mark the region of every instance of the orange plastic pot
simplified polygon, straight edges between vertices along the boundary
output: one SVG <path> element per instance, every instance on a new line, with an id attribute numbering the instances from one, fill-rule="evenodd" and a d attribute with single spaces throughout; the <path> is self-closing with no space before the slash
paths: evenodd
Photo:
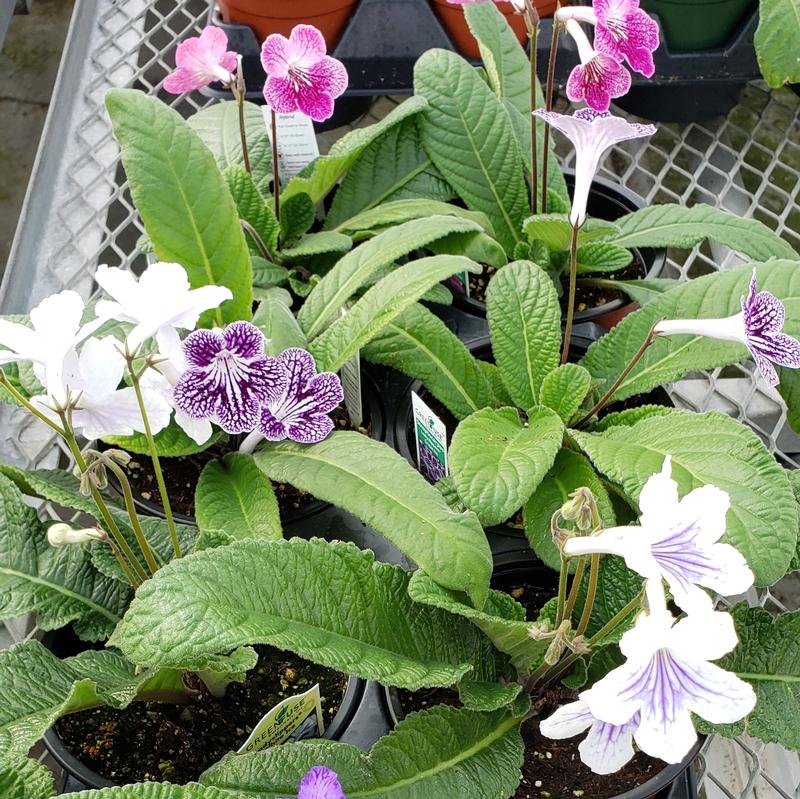
<path id="1" fill-rule="evenodd" d="M 223 21 L 246 24 L 252 28 L 261 42 L 272 33 L 279 33 L 288 37 L 297 24 L 312 24 L 321 31 L 330 51 L 334 47 L 355 7 L 357 0 L 219 0 L 219 7 Z"/>
<path id="2" fill-rule="evenodd" d="M 480 58 L 478 43 L 472 35 L 466 22 L 462 6 L 450 3 L 446 0 L 433 0 L 434 10 L 460 53 L 469 58 Z M 506 17 L 511 27 L 521 44 L 526 45 L 528 37 L 527 31 L 523 17 L 515 12 L 511 2 L 498 2 L 497 7 Z M 535 0 L 535 5 L 540 16 L 549 16 L 553 14 L 558 6 L 556 0 Z M 562 2 L 561 5 L 568 5 L 568 2 Z"/>

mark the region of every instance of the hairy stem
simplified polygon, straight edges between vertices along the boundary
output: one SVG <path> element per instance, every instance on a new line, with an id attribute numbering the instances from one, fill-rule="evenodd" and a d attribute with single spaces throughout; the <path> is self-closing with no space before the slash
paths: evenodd
<path id="1" fill-rule="evenodd" d="M 244 108 L 245 96 L 245 87 L 242 74 L 241 57 L 239 57 L 236 80 L 232 87 L 232 91 L 238 107 L 238 116 L 243 162 L 244 168 L 248 174 L 252 174 L 245 124 Z"/>
<path id="2" fill-rule="evenodd" d="M 596 595 L 599 575 L 600 554 L 592 554 L 591 561 L 587 593 L 580 621 L 576 630 L 576 635 L 583 635 L 588 626 Z"/>
<path id="3" fill-rule="evenodd" d="M 570 251 L 569 292 L 568 298 L 567 315 L 561 357 L 561 364 L 566 363 L 569 355 L 569 348 L 573 326 L 576 285 L 577 271 L 577 245 L 580 226 L 573 223 Z"/>
<path id="4" fill-rule="evenodd" d="M 546 83 L 545 98 L 545 107 L 548 112 L 552 111 L 554 87 L 554 81 L 560 25 L 554 16 Z M 547 213 L 547 205 L 548 199 L 547 194 L 548 160 L 550 129 L 549 125 L 545 125 L 544 133 L 542 177 L 542 214 Z"/>
<path id="5" fill-rule="evenodd" d="M 565 612 L 566 608 L 566 590 L 568 574 L 568 560 L 562 552 L 560 559 L 560 564 L 557 606 L 556 621 L 554 626 L 556 629 L 567 616 Z"/>
<path id="6" fill-rule="evenodd" d="M 585 571 L 586 561 L 586 557 L 582 557 L 577 565 L 566 604 L 564 614 L 564 618 L 571 619 L 572 614 L 577 598 L 579 588 Z"/>
<path id="7" fill-rule="evenodd" d="M 271 261 L 272 257 L 263 240 L 259 234 L 251 224 L 244 219 L 240 219 L 240 225 L 247 235 L 248 235 L 252 238 L 259 250 L 262 256 L 266 260 Z"/>
<path id="8" fill-rule="evenodd" d="M 24 407 L 32 414 L 61 436 L 64 437 L 64 430 L 31 404 L 28 399 L 18 391 L 8 379 L 3 370 L 0 368 L 0 384 Z"/>

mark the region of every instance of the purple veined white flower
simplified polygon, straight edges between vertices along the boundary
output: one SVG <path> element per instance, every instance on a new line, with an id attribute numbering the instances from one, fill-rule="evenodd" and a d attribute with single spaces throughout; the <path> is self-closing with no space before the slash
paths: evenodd
<path id="1" fill-rule="evenodd" d="M 711 662 L 730 652 L 738 643 L 732 617 L 728 613 L 711 611 L 689 615 L 676 622 L 669 612 L 661 610 L 650 614 L 641 614 L 633 627 L 622 636 L 619 646 L 627 661 L 579 695 L 594 717 L 609 724 L 624 725 L 639 714 L 639 723 L 633 738 L 641 751 L 670 763 L 681 762 L 698 738 L 690 715 L 694 713 L 712 724 L 734 723 L 748 715 L 756 704 L 755 692 L 747 682 Z"/>
<path id="2" fill-rule="evenodd" d="M 332 432 L 334 425 L 328 414 L 343 401 L 343 391 L 340 379 L 336 374 L 328 372 L 317 374 L 314 358 L 303 348 L 287 348 L 277 358 L 286 375 L 287 381 L 285 390 L 280 398 L 267 404 L 262 410 L 258 430 L 268 441 L 279 441 L 288 438 L 299 443 L 309 444 L 321 441 Z"/>
<path id="3" fill-rule="evenodd" d="M 35 376 L 53 402 L 63 404 L 66 400 L 64 385 L 65 361 L 72 353 L 76 345 L 83 341 L 99 327 L 102 321 L 96 321 L 81 325 L 85 309 L 84 301 L 76 291 L 67 290 L 47 297 L 30 311 L 31 328 L 23 324 L 0 319 L 0 364 L 30 361 Z"/>
<path id="4" fill-rule="evenodd" d="M 261 406 L 280 397 L 286 386 L 286 377 L 276 358 L 267 356 L 264 351 L 265 339 L 260 329 L 245 320 L 230 323 L 224 330 L 198 330 L 189 334 L 182 345 L 188 367 L 178 380 L 173 390 L 173 396 L 176 407 L 192 419 L 213 419 L 226 432 L 234 434 L 252 431 L 257 424 Z"/>
<path id="5" fill-rule="evenodd" d="M 336 772 L 322 765 L 311 768 L 301 780 L 296 799 L 346 799 Z"/>
<path id="6" fill-rule="evenodd" d="M 785 318 L 785 308 L 782 302 L 769 291 L 758 291 L 756 272 L 754 267 L 747 295 L 741 298 L 741 312 L 732 316 L 716 319 L 664 320 L 655 325 L 655 333 L 662 335 L 675 335 L 679 334 L 700 335 L 718 339 L 738 342 L 745 346 L 754 360 L 762 376 L 769 386 L 775 387 L 779 381 L 777 372 L 772 364 L 792 368 L 800 368 L 800 341 L 782 331 Z"/>
<path id="7" fill-rule="evenodd" d="M 288 39 L 280 34 L 270 34 L 262 44 L 261 61 L 267 76 L 263 91 L 264 97 L 270 108 L 277 113 L 292 113 L 298 110 L 315 121 L 324 121 L 332 116 L 334 108 L 334 100 L 344 92 L 348 84 L 347 71 L 341 62 L 326 54 L 327 48 L 323 34 L 313 26 L 301 24 L 294 27 Z"/>
<path id="8" fill-rule="evenodd" d="M 596 718 L 591 712 L 587 703 L 579 698 L 578 701 L 560 707 L 549 717 L 540 722 L 540 732 L 547 737 L 555 739 L 566 739 L 574 737 L 588 730 L 588 734 L 578 747 L 581 761 L 597 774 L 609 774 L 617 771 L 630 761 L 634 755 L 633 740 L 634 734 L 639 724 L 639 712 L 635 713 L 629 721 L 617 725 L 606 723 Z"/>
<path id="9" fill-rule="evenodd" d="M 111 336 L 102 338 L 88 338 L 79 354 L 73 349 L 66 357 L 61 392 L 63 396 L 69 395 L 75 404 L 71 414 L 72 427 L 89 441 L 111 435 L 128 436 L 136 432 L 145 432 L 144 423 L 134 387 L 120 388 L 127 363 L 120 351 L 122 343 Z M 142 391 L 145 408 L 152 432 L 156 433 L 168 425 L 172 410 L 171 406 L 161 394 L 143 382 Z M 52 407 L 52 394 L 31 396 L 30 403 L 47 416 L 57 421 L 58 417 Z"/>
<path id="10" fill-rule="evenodd" d="M 214 26 L 206 26 L 198 37 L 187 38 L 178 45 L 175 56 L 176 68 L 164 81 L 164 89 L 174 95 L 203 88 L 213 82 L 219 81 L 225 84 L 230 83 L 237 68 L 238 53 L 227 50 L 228 38 L 223 30 Z"/>
<path id="11" fill-rule="evenodd" d="M 641 514 L 639 525 L 609 528 L 594 535 L 570 538 L 564 545 L 565 554 L 572 556 L 600 553 L 617 555 L 624 558 L 627 566 L 649 580 L 666 581 L 678 606 L 687 612 L 710 611 L 713 605 L 711 598 L 700 585 L 727 596 L 743 593 L 753 585 L 754 576 L 745 559 L 736 548 L 728 544 L 718 543 L 726 528 L 726 515 L 730 505 L 729 494 L 715 486 L 707 485 L 694 489 L 679 500 L 677 483 L 671 478 L 671 457 L 666 456 L 660 472 L 651 476 L 642 489 L 639 499 Z"/>
<path id="12" fill-rule="evenodd" d="M 220 286 L 204 286 L 192 290 L 185 268 L 175 263 L 158 262 L 149 266 L 138 280 L 130 271 L 100 264 L 95 274 L 95 280 L 112 299 L 99 300 L 96 305 L 97 317 L 103 320 L 115 320 L 135 325 L 125 340 L 130 352 L 135 352 L 145 340 L 155 336 L 159 349 L 174 349 L 179 339 L 177 329 L 194 330 L 202 312 L 216 308 L 223 302 L 233 298 L 230 289 Z"/>
<path id="13" fill-rule="evenodd" d="M 610 147 L 623 141 L 652 136 L 656 131 L 655 125 L 631 123 L 620 117 L 586 108 L 569 115 L 538 109 L 532 112 L 570 139 L 576 151 L 575 176 L 575 184 L 570 215 L 570 220 L 573 225 L 582 225 L 586 218 L 586 211 L 591 185 L 602 157 Z"/>

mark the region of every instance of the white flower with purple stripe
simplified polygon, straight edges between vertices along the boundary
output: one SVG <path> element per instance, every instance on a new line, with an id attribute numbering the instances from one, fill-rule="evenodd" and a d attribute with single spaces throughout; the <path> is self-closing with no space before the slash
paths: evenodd
<path id="1" fill-rule="evenodd" d="M 175 405 L 192 419 L 214 419 L 227 433 L 251 432 L 258 422 L 261 406 L 280 397 L 286 387 L 286 378 L 276 359 L 264 354 L 264 337 L 260 329 L 248 322 L 238 321 L 230 324 L 223 330 L 196 330 L 182 342 L 188 369 L 181 376 L 173 390 Z"/>
<path id="2" fill-rule="evenodd" d="M 334 771 L 324 766 L 315 766 L 308 771 L 301 781 L 297 795 L 297 799 L 346 799 L 337 775 Z"/>
<path id="3" fill-rule="evenodd" d="M 662 320 L 655 326 L 655 332 L 662 335 L 686 334 L 707 336 L 712 338 L 739 342 L 747 348 L 765 381 L 772 387 L 778 384 L 778 375 L 773 364 L 793 368 L 800 368 L 800 341 L 782 331 L 785 318 L 785 308 L 782 302 L 769 291 L 758 291 L 756 273 L 754 268 L 747 296 L 741 298 L 741 313 L 719 319 Z"/>
<path id="4" fill-rule="evenodd" d="M 335 426 L 328 414 L 342 402 L 344 394 L 339 377 L 331 372 L 317 374 L 314 358 L 303 348 L 288 348 L 278 356 L 278 362 L 285 372 L 287 383 L 282 396 L 262 409 L 259 430 L 268 441 L 279 441 L 288 438 L 296 442 L 307 444 L 316 443 L 327 437 Z"/>
<path id="5" fill-rule="evenodd" d="M 710 662 L 730 652 L 738 642 L 732 618 L 726 613 L 709 611 L 690 615 L 676 622 L 668 611 L 660 610 L 649 615 L 641 614 L 634 627 L 622 636 L 620 648 L 627 661 L 580 695 L 594 718 L 612 725 L 626 725 L 639 713 L 639 723 L 633 738 L 641 751 L 670 763 L 678 763 L 687 755 L 697 738 L 692 719 L 692 712 L 714 725 L 733 723 L 747 716 L 755 706 L 756 698 L 753 688 L 737 676 Z"/>
<path id="6" fill-rule="evenodd" d="M 611 724 L 601 721 L 593 716 L 586 701 L 580 700 L 560 707 L 549 717 L 540 722 L 540 730 L 543 735 L 555 739 L 566 739 L 574 737 L 588 730 L 587 737 L 578 745 L 581 761 L 597 774 L 609 774 L 615 772 L 628 763 L 635 753 L 633 747 L 633 736 L 639 724 L 639 713 L 635 713 L 629 721 L 618 725 Z"/>
<path id="7" fill-rule="evenodd" d="M 671 457 L 666 456 L 661 471 L 651 476 L 642 489 L 639 500 L 641 515 L 639 526 L 617 527 L 603 530 L 596 535 L 570 538 L 564 545 L 565 555 L 576 556 L 597 553 L 613 554 L 623 557 L 628 567 L 650 580 L 667 582 L 677 604 L 686 612 L 712 610 L 712 600 L 700 585 L 724 595 L 741 594 L 753 585 L 754 577 L 743 556 L 731 545 L 718 543 L 726 528 L 726 515 L 730 505 L 729 494 L 709 484 L 695 489 L 679 500 L 677 483 L 671 478 Z"/>

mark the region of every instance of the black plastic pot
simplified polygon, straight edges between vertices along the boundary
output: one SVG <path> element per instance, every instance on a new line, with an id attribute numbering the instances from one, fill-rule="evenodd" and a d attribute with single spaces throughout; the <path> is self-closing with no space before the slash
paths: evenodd
<path id="1" fill-rule="evenodd" d="M 613 221 L 629 213 L 646 207 L 646 201 L 640 196 L 624 186 L 597 177 L 593 182 L 587 207 L 588 213 L 592 217 L 609 221 Z M 608 330 L 626 315 L 637 308 L 636 304 L 622 298 L 619 298 L 597 307 L 574 313 L 574 324 L 593 322 Z M 647 279 L 660 276 L 666 261 L 666 250 L 661 248 L 640 248 L 633 251 L 639 255 L 645 267 Z M 468 296 L 448 283 L 453 295 L 454 306 L 482 318 L 486 317 L 486 305 Z M 574 173 L 565 170 L 564 177 L 571 192 L 574 187 Z"/>
<path id="2" fill-rule="evenodd" d="M 386 434 L 386 414 L 378 386 L 370 374 L 362 368 L 362 398 L 364 421 L 370 428 L 370 438 L 384 442 Z M 284 527 L 291 526 L 315 516 L 330 507 L 330 503 L 316 500 L 306 507 L 282 513 L 281 520 Z M 134 494 L 134 503 L 138 512 L 146 516 L 164 519 L 165 515 L 162 507 L 158 504 Z M 193 526 L 197 523 L 194 517 L 178 513 L 173 513 L 176 523 Z M 108 477 L 109 483 L 121 497 L 122 489 L 114 475 L 109 473 Z"/>

